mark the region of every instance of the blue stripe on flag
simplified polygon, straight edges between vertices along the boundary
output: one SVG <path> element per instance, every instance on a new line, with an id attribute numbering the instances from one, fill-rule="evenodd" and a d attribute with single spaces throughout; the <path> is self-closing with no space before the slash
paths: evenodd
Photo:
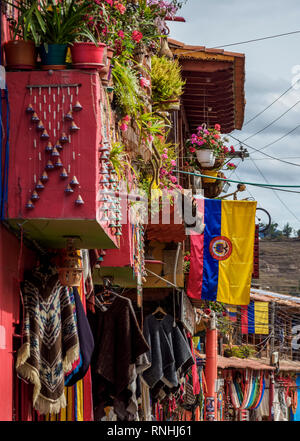
<path id="1" fill-rule="evenodd" d="M 255 333 L 255 314 L 254 305 L 254 301 L 251 301 L 249 305 L 248 306 L 248 333 L 250 334 Z"/>
<path id="2" fill-rule="evenodd" d="M 218 288 L 219 265 L 219 261 L 211 256 L 209 248 L 212 239 L 221 235 L 221 200 L 205 200 L 204 217 L 204 222 L 205 226 L 204 233 L 204 244 L 203 267 L 203 278 L 201 299 L 206 300 L 216 301 Z"/>

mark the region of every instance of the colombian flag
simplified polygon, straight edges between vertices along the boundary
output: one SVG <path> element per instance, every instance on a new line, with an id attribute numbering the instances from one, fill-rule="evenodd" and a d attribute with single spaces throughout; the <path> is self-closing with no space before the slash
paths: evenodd
<path id="1" fill-rule="evenodd" d="M 231 322 L 237 322 L 237 306 L 226 307 L 227 316 Z"/>
<path id="2" fill-rule="evenodd" d="M 255 301 L 251 301 L 249 305 L 241 307 L 241 330 L 242 334 L 269 334 L 269 313 L 268 302 Z"/>
<path id="3" fill-rule="evenodd" d="M 221 302 L 231 305 L 248 305 L 250 300 L 250 291 L 254 252 L 255 220 L 256 202 L 250 201 L 229 201 L 213 199 L 197 199 L 197 206 L 199 213 L 204 215 L 204 222 L 205 226 L 204 233 L 200 235 L 195 233 L 190 235 L 191 248 L 190 269 L 187 293 L 190 298 Z"/>

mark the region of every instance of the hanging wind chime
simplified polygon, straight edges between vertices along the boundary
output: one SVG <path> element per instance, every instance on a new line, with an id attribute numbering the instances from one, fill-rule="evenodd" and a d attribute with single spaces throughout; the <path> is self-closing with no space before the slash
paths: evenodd
<path id="1" fill-rule="evenodd" d="M 99 184 L 101 197 L 100 201 L 101 205 L 100 209 L 101 213 L 100 222 L 109 224 L 107 225 L 113 235 L 117 237 L 122 236 L 121 213 L 119 197 L 118 199 L 117 195 L 119 188 L 119 183 L 116 177 L 116 173 L 109 159 L 110 145 L 110 138 L 109 129 L 112 125 L 109 119 L 110 112 L 101 105 L 100 104 L 101 116 L 102 142 L 99 147 Z M 105 102 L 102 96 L 101 103 Z"/>
<path id="2" fill-rule="evenodd" d="M 79 85 L 72 85 L 62 84 L 60 85 L 28 85 L 27 90 L 29 91 L 28 104 L 26 108 L 26 112 L 29 116 L 29 125 L 36 130 L 30 130 L 30 141 L 33 146 L 33 158 L 30 157 L 33 176 L 34 188 L 30 190 L 31 195 L 25 207 L 31 210 L 35 208 L 35 203 L 42 198 L 42 193 L 53 172 L 58 171 L 62 182 L 67 181 L 73 170 L 70 181 L 65 183 L 64 193 L 66 196 L 74 194 L 74 204 L 77 206 L 82 206 L 84 201 L 80 193 L 80 184 L 77 177 L 78 169 L 79 145 L 77 133 L 81 130 L 74 118 L 74 114 L 79 116 L 83 108 L 78 100 Z"/>

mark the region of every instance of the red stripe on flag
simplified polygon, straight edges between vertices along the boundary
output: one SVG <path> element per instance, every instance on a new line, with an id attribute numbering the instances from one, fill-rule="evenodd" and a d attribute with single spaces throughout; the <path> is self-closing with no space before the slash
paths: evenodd
<path id="1" fill-rule="evenodd" d="M 248 305 L 245 305 L 241 306 L 241 333 L 244 334 L 248 334 Z"/>
<path id="2" fill-rule="evenodd" d="M 188 282 L 187 295 L 192 298 L 199 300 L 201 299 L 202 286 L 203 272 L 203 264 L 204 242 L 204 234 L 198 234 L 192 233 L 190 237 L 190 268 Z M 204 213 L 204 199 L 197 199 L 197 209 L 198 213 Z"/>

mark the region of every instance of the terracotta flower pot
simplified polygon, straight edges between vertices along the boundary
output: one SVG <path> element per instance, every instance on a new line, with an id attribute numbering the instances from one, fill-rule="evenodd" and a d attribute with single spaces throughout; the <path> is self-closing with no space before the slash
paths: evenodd
<path id="1" fill-rule="evenodd" d="M 105 65 L 104 66 L 101 70 L 100 72 L 100 76 L 103 84 L 108 85 L 108 84 L 110 77 L 110 70 L 111 62 L 114 52 L 113 48 L 107 47 L 104 50 L 104 60 L 103 60 Z"/>
<path id="2" fill-rule="evenodd" d="M 4 49 L 6 61 L 6 65 L 7 69 L 31 70 L 35 68 L 36 64 L 37 53 L 34 41 L 15 40 L 11 40 L 4 44 Z"/>
<path id="3" fill-rule="evenodd" d="M 98 46 L 91 42 L 76 42 L 71 46 L 72 66 L 76 68 L 83 69 L 94 69 L 101 70 L 105 65 L 104 54 L 104 50 L 106 45 L 102 43 L 98 43 Z"/>

